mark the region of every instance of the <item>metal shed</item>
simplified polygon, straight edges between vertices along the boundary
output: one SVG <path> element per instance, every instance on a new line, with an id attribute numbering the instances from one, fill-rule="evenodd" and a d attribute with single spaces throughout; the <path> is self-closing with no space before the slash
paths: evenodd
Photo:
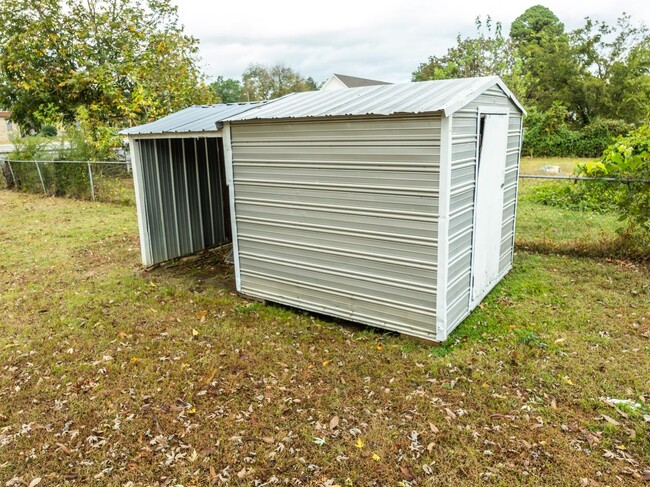
<path id="1" fill-rule="evenodd" d="M 225 104 L 190 107 L 148 124 L 123 130 L 121 134 L 128 136 L 133 169 L 142 258 L 143 264 L 149 266 L 231 241 L 231 234 L 228 189 L 225 183 L 225 171 L 221 120 L 246 111 L 258 104 L 242 104 Z"/>
<path id="2" fill-rule="evenodd" d="M 227 181 L 229 186 L 237 289 L 243 294 L 428 339 L 443 341 L 512 267 L 523 108 L 499 77 L 422 82 L 294 94 L 226 119 L 223 130 Z"/>

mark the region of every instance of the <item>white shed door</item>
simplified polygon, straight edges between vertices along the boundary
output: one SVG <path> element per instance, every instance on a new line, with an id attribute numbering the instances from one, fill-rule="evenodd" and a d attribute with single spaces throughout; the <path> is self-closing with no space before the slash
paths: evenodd
<path id="1" fill-rule="evenodd" d="M 473 281 L 472 300 L 479 298 L 487 291 L 498 277 L 502 228 L 503 204 L 503 190 L 507 144 L 508 126 L 508 114 L 482 114 L 481 123 L 477 174 L 474 229 L 473 270 Z"/>

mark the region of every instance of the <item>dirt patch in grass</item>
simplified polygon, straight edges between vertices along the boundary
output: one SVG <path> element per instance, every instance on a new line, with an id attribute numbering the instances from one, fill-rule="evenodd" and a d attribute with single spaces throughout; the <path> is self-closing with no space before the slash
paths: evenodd
<path id="1" fill-rule="evenodd" d="M 227 284 L 230 271 L 213 252 L 198 260 L 148 272 L 140 269 L 135 216 L 132 208 L 49 199 L 0 191 L 0 316 L 0 480 L 17 486 L 42 477 L 42 485 L 181 485 L 285 483 L 291 485 L 473 485 L 490 482 L 499 485 L 641 485 L 643 472 L 650 467 L 650 388 L 650 270 L 636 264 L 518 251 L 513 271 L 441 347 L 432 347 L 371 328 L 343 326 L 332 320 L 278 306 L 266 306 L 238 297 Z M 608 405 L 607 398 L 631 401 Z"/>

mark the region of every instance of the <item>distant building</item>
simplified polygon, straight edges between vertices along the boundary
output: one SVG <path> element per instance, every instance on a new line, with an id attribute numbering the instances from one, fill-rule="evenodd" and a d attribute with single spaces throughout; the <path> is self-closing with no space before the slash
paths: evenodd
<path id="1" fill-rule="evenodd" d="M 381 85 L 388 85 L 393 83 L 345 75 L 337 74 L 333 74 L 323 85 L 320 90 L 322 91 L 343 89 Z"/>
<path id="2" fill-rule="evenodd" d="M 10 120 L 11 112 L 7 111 L 0 111 L 0 154 L 5 154 L 13 151 L 14 147 L 11 140 L 16 136 L 19 135 L 17 126 Z"/>
<path id="3" fill-rule="evenodd" d="M 0 146 L 11 145 L 13 137 L 19 135 L 18 131 L 18 127 L 11 121 L 9 119 L 12 113 L 8 111 L 0 111 Z"/>

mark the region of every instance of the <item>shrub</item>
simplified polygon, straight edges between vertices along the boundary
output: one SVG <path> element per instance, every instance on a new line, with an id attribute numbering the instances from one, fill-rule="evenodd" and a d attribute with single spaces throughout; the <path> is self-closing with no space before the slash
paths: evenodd
<path id="1" fill-rule="evenodd" d="M 633 125 L 621 120 L 611 120 L 600 118 L 594 119 L 590 124 L 583 127 L 575 127 L 571 122 L 569 113 L 562 104 L 557 103 L 544 113 L 532 109 L 526 119 L 523 146 L 523 153 L 531 156 L 544 157 L 599 157 L 606 148 L 614 141 L 617 136 L 623 135 L 633 129 Z"/>
<path id="2" fill-rule="evenodd" d="M 532 201 L 546 205 L 569 210 L 604 213 L 618 210 L 615 200 L 620 189 L 620 185 L 616 183 L 593 181 L 562 182 L 541 183 L 531 189 L 529 197 Z"/>
<path id="3" fill-rule="evenodd" d="M 41 129 L 40 134 L 45 137 L 56 137 L 58 133 L 57 128 L 52 125 L 44 125 Z"/>
<path id="4" fill-rule="evenodd" d="M 621 120 L 613 120 L 601 118 L 596 118 L 588 125 L 580 129 L 579 133 L 580 135 L 575 148 L 576 156 L 589 157 L 599 157 L 614 140 L 621 135 L 625 135 L 634 129 L 634 125 Z"/>
<path id="5" fill-rule="evenodd" d="M 46 150 L 48 140 L 42 137 L 36 136 L 29 136 L 14 140 L 14 149 L 8 156 L 9 161 L 26 161 L 43 160 L 49 156 Z M 31 192 L 43 192 L 41 181 L 35 164 L 30 162 L 11 163 L 16 182 L 15 186 L 19 190 Z M 11 176 L 9 172 L 3 172 L 8 187 L 13 187 L 13 181 L 9 182 L 7 178 Z M 40 168 L 44 171 L 43 167 Z"/>
<path id="6" fill-rule="evenodd" d="M 603 152 L 601 159 L 595 162 L 580 165 L 578 169 L 579 173 L 587 176 L 602 177 L 613 177 L 621 180 L 626 183 L 621 185 L 622 190 L 618 193 L 615 202 L 624 220 L 628 223 L 627 232 L 641 231 L 647 235 L 650 230 L 650 129 L 649 125 L 643 125 L 626 136 L 621 136 Z"/>

